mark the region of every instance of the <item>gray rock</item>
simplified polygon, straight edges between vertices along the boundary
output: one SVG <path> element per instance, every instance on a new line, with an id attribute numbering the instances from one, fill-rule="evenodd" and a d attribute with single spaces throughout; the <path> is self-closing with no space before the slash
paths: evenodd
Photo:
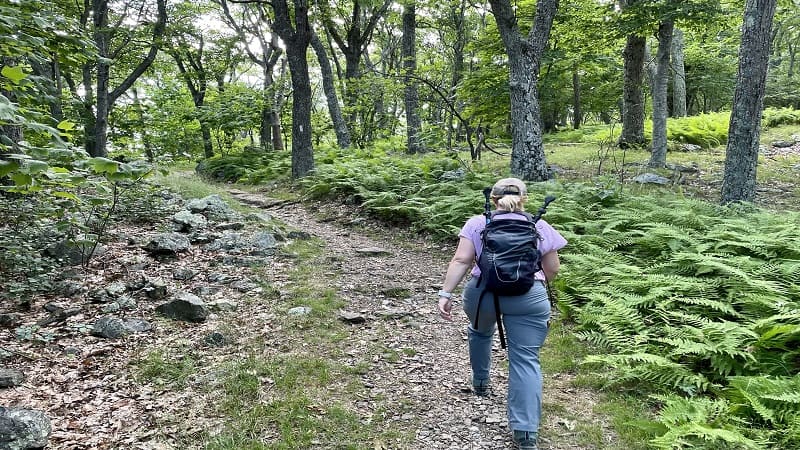
<path id="1" fill-rule="evenodd" d="M 109 303 L 114 300 L 108 293 L 106 289 L 99 289 L 92 291 L 88 294 L 88 298 L 91 303 L 100 304 Z"/>
<path id="2" fill-rule="evenodd" d="M 221 237 L 218 233 L 204 232 L 196 232 L 189 235 L 189 239 L 192 244 L 208 244 L 213 242 Z"/>
<path id="3" fill-rule="evenodd" d="M 17 327 L 21 322 L 21 318 L 19 314 L 13 313 L 0 313 L 0 327 L 4 327 L 9 328 Z"/>
<path id="4" fill-rule="evenodd" d="M 13 369 L 8 369 L 0 368 L 0 388 L 6 388 L 13 387 L 21 385 L 24 381 L 25 377 L 21 371 Z"/>
<path id="5" fill-rule="evenodd" d="M 201 285 L 202 286 L 197 286 L 191 291 L 196 295 L 204 297 L 213 295 L 217 293 L 222 290 L 222 286 L 216 286 L 218 285 L 213 286 Z"/>
<path id="6" fill-rule="evenodd" d="M 163 279 L 157 278 L 148 281 L 143 290 L 148 298 L 154 300 L 159 300 L 167 297 L 168 291 L 168 287 L 166 282 Z"/>
<path id="7" fill-rule="evenodd" d="M 120 311 L 121 307 L 120 306 L 117 302 L 111 302 L 103 307 L 101 310 L 102 313 L 107 314 L 114 313 Z"/>
<path id="8" fill-rule="evenodd" d="M 214 347 L 222 347 L 227 344 L 227 340 L 224 335 L 219 332 L 213 332 L 204 338 L 205 343 Z"/>
<path id="9" fill-rule="evenodd" d="M 154 256 L 175 256 L 179 253 L 187 251 L 192 246 L 189 240 L 185 235 L 175 232 L 170 233 L 165 233 L 155 236 L 144 248 L 147 252 Z"/>
<path id="10" fill-rule="evenodd" d="M 308 240 L 312 237 L 310 233 L 303 231 L 291 231 L 285 236 L 289 239 L 300 240 Z"/>
<path id="11" fill-rule="evenodd" d="M 678 150 L 680 151 L 687 152 L 698 152 L 702 150 L 702 147 L 698 145 L 694 144 L 687 143 L 683 143 L 678 146 Z"/>
<path id="12" fill-rule="evenodd" d="M 67 265 L 74 266 L 86 263 L 90 253 L 92 258 L 101 256 L 107 252 L 107 247 L 98 243 L 95 247 L 94 243 L 75 243 L 68 240 L 63 240 L 49 247 L 44 251 L 45 255 L 62 262 Z"/>
<path id="13" fill-rule="evenodd" d="M 363 314 L 347 311 L 341 311 L 339 314 L 339 319 L 347 323 L 355 324 L 366 323 L 366 318 Z"/>
<path id="14" fill-rule="evenodd" d="M 48 441 L 52 428 L 49 418 L 41 411 L 19 408 L 7 408 L 0 406 L 0 448 L 4 450 L 17 450 L 43 448 L 47 446 Z"/>
<path id="15" fill-rule="evenodd" d="M 209 311 L 202 299 L 193 294 L 186 292 L 180 292 L 175 295 L 173 300 L 157 307 L 156 311 L 167 317 L 175 320 L 191 322 L 202 322 L 206 320 L 209 314 Z"/>
<path id="16" fill-rule="evenodd" d="M 386 249 L 378 247 L 368 247 L 366 248 L 362 248 L 356 250 L 357 255 L 364 256 L 377 256 L 388 255 L 391 253 Z"/>
<path id="17" fill-rule="evenodd" d="M 465 173 L 464 169 L 460 168 L 453 170 L 444 172 L 440 175 L 439 179 L 442 181 L 463 181 L 465 177 Z"/>
<path id="18" fill-rule="evenodd" d="M 209 304 L 208 306 L 211 311 L 218 312 L 230 312 L 234 311 L 238 308 L 236 303 L 226 300 L 220 300 Z"/>
<path id="19" fill-rule="evenodd" d="M 66 297 L 74 297 L 87 291 L 87 288 L 80 283 L 75 281 L 67 280 L 59 282 L 56 288 L 57 292 Z"/>
<path id="20" fill-rule="evenodd" d="M 788 148 L 794 146 L 795 144 L 794 140 L 790 141 L 786 140 L 788 141 L 774 141 L 770 143 L 771 147 L 780 148 Z"/>
<path id="21" fill-rule="evenodd" d="M 217 194 L 214 194 L 203 198 L 191 200 L 186 206 L 186 209 L 194 213 L 201 213 L 209 219 L 216 220 L 225 220 L 236 215 L 228 204 Z"/>
<path id="22" fill-rule="evenodd" d="M 231 283 L 230 287 L 240 292 L 245 293 L 253 290 L 257 288 L 257 285 L 253 283 L 248 280 L 238 280 Z"/>
<path id="23" fill-rule="evenodd" d="M 295 317 L 305 316 L 311 313 L 312 312 L 312 308 L 307 306 L 298 306 L 300 307 L 295 307 L 288 310 L 288 315 Z"/>
<path id="24" fill-rule="evenodd" d="M 239 222 L 228 222 L 224 223 L 221 223 L 215 226 L 215 229 L 220 230 L 240 230 L 244 228 L 245 226 L 243 223 Z"/>
<path id="25" fill-rule="evenodd" d="M 173 273 L 173 278 L 177 280 L 186 281 L 190 280 L 196 276 L 198 272 L 192 269 L 188 268 L 177 268 Z"/>
<path id="26" fill-rule="evenodd" d="M 633 181 L 638 183 L 645 184 L 652 184 L 667 185 L 673 182 L 669 179 L 656 174 L 650 173 L 645 173 L 637 176 L 633 178 Z"/>
<path id="27" fill-rule="evenodd" d="M 105 290 L 110 296 L 115 298 L 119 297 L 125 293 L 127 289 L 126 285 L 122 282 L 115 282 L 110 285 L 106 286 Z"/>
<path id="28" fill-rule="evenodd" d="M 204 246 L 204 249 L 208 251 L 221 251 L 232 254 L 237 254 L 255 256 L 266 256 L 274 254 L 277 244 L 277 240 L 271 233 L 262 231 L 256 233 L 251 236 L 246 236 L 240 233 L 236 233 L 231 231 L 225 231 L 221 237 L 215 241 Z"/>
<path id="29" fill-rule="evenodd" d="M 665 166 L 667 169 L 683 173 L 697 173 L 698 169 L 696 165 L 688 166 L 677 164 L 667 163 Z"/>
<path id="30" fill-rule="evenodd" d="M 253 222 L 268 222 L 272 221 L 272 217 L 270 215 L 263 213 L 249 213 L 245 218 L 246 221 Z"/>
<path id="31" fill-rule="evenodd" d="M 109 339 L 116 339 L 132 333 L 140 333 L 152 330 L 152 325 L 147 321 L 140 319 L 125 319 L 109 316 L 105 316 L 98 319 L 94 324 L 91 333 L 92 335 Z"/>
<path id="32" fill-rule="evenodd" d="M 173 215 L 172 220 L 175 226 L 175 231 L 182 232 L 189 232 L 198 230 L 207 227 L 208 223 L 207 219 L 202 214 L 195 214 L 186 210 L 181 210 Z"/>
<path id="33" fill-rule="evenodd" d="M 276 238 L 270 232 L 257 232 L 252 236 L 251 241 L 252 250 L 248 253 L 252 256 L 267 256 L 273 254 L 277 244 Z"/>

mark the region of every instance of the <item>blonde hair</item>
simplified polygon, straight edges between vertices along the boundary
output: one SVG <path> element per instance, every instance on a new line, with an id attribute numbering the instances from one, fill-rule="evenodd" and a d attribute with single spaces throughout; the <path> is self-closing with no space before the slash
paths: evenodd
<path id="1" fill-rule="evenodd" d="M 498 208 L 499 209 L 513 212 L 524 211 L 524 204 L 527 199 L 527 189 L 525 183 L 521 180 L 517 178 L 505 178 L 496 182 L 491 191 L 491 196 Z"/>

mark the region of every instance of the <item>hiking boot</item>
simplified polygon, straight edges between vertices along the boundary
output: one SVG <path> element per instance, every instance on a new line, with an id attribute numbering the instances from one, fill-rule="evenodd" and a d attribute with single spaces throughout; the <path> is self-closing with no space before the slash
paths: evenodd
<path id="1" fill-rule="evenodd" d="M 539 450 L 536 443 L 537 437 L 537 433 L 533 432 L 522 431 L 518 431 L 514 430 L 513 433 L 513 441 L 516 449 L 523 450 Z"/>
<path id="2" fill-rule="evenodd" d="M 491 392 L 490 384 L 488 380 L 482 380 L 480 381 L 473 381 L 473 393 L 477 396 L 486 397 L 490 396 Z"/>

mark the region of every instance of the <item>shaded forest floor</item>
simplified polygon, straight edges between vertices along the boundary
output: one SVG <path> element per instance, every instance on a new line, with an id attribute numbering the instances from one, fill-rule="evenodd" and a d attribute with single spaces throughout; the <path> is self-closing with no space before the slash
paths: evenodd
<path id="1" fill-rule="evenodd" d="M 23 370 L 27 380 L 19 387 L 0 390 L 0 404 L 40 409 L 50 417 L 53 427 L 49 449 L 292 448 L 455 449 L 502 449 L 511 447 L 505 414 L 506 354 L 496 344 L 492 374 L 494 393 L 486 399 L 469 393 L 470 375 L 465 341 L 467 321 L 462 313 L 453 323 L 443 323 L 435 313 L 435 296 L 454 248 L 355 217 L 338 205 L 306 205 L 276 201 L 256 192 L 231 190 L 223 196 L 246 205 L 242 211 L 268 213 L 284 236 L 291 236 L 278 251 L 255 266 L 240 267 L 195 246 L 176 260 L 154 260 L 129 243 L 164 226 L 121 227 L 113 232 L 108 252 L 74 278 L 89 291 L 141 275 L 166 280 L 169 291 L 203 292 L 204 300 L 218 306 L 206 321 L 195 324 L 171 321 L 155 314 L 155 303 L 143 300 L 127 315 L 152 321 L 154 330 L 111 341 L 89 335 L 87 327 L 104 313 L 100 306 L 85 301 L 85 292 L 71 298 L 56 295 L 36 299 L 25 324 L 47 319 L 46 304 L 78 305 L 81 312 L 61 323 L 37 329 L 42 339 L 22 339 L 3 329 L 3 349 L 12 354 L 4 366 Z M 623 449 L 606 418 L 595 409 L 600 394 L 574 384 L 575 373 L 547 366 L 552 360 L 565 357 L 544 351 L 545 400 L 540 449 Z M 188 269 L 196 275 L 179 281 L 174 274 Z"/>

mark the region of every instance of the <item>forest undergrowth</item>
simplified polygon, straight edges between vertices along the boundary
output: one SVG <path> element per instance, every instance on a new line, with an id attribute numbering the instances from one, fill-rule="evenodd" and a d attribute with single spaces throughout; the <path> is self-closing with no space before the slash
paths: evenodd
<path id="1" fill-rule="evenodd" d="M 633 396 L 648 406 L 649 415 L 620 425 L 644 434 L 652 448 L 706 448 L 791 449 L 800 446 L 800 305 L 800 241 L 796 233 L 800 220 L 797 212 L 768 211 L 746 205 L 724 207 L 669 191 L 632 188 L 607 181 L 596 183 L 549 182 L 531 185 L 531 204 L 550 193 L 559 197 L 545 217 L 571 241 L 563 253 L 563 271 L 558 281 L 559 308 L 588 355 L 580 362 L 580 381 L 604 390 Z M 501 174 L 484 165 L 483 170 L 464 171 L 455 159 L 430 156 L 415 158 L 354 152 L 323 155 L 315 175 L 301 182 L 305 198 L 353 204 L 370 217 L 450 240 L 466 218 L 482 210 L 481 190 Z M 242 179 L 259 182 L 267 169 L 246 174 Z"/>

